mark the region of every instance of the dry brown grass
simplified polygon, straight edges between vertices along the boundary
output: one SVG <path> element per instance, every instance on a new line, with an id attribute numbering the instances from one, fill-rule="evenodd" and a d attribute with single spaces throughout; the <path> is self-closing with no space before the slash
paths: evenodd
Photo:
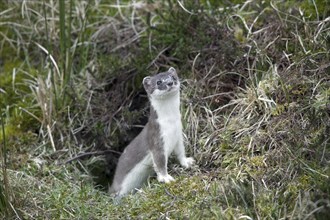
<path id="1" fill-rule="evenodd" d="M 58 1 L 13 1 L 6 3 L 0 15 L 1 50 L 4 55 L 0 70 L 4 80 L 0 83 L 1 103 L 1 116 L 5 135 L 0 135 L 7 143 L 1 143 L 2 158 L 8 158 L 7 162 L 2 161 L 1 182 L 7 178 L 9 183 L 0 188 L 1 215 L 10 218 L 43 218 L 48 219 L 71 218 L 164 218 L 235 219 L 321 219 L 327 217 L 330 205 L 329 133 L 330 121 L 329 94 L 329 4 L 314 2 L 312 6 L 302 2 L 298 11 L 295 3 L 290 1 L 285 4 L 274 2 L 256 3 L 248 0 L 236 5 L 214 3 L 213 7 L 200 3 L 170 0 L 154 3 L 117 1 L 115 5 L 111 2 L 65 1 L 66 20 L 61 22 Z M 177 67 L 182 80 L 182 115 L 188 153 L 197 159 L 198 167 L 186 172 L 175 165 L 170 168 L 179 181 L 170 185 L 159 185 L 153 179 L 139 193 L 127 197 L 122 205 L 114 206 L 108 195 L 103 191 L 110 182 L 119 152 L 139 131 L 147 119 L 148 102 L 140 82 L 143 77 L 163 70 L 169 66 Z M 60 34 L 60 27 L 65 24 L 66 42 Z M 61 44 L 71 45 L 63 51 L 59 50 Z"/>

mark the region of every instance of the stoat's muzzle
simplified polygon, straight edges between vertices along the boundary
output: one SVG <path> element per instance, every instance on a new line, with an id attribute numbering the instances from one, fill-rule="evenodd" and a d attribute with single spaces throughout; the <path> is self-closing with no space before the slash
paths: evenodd
<path id="1" fill-rule="evenodd" d="M 163 90 L 170 91 L 178 86 L 178 81 L 171 76 L 167 76 L 167 77 L 161 80 L 162 81 L 158 87 L 159 90 Z"/>

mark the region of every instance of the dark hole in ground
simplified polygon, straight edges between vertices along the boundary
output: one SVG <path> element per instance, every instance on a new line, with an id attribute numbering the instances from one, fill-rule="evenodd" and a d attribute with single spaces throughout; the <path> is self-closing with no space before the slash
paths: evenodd
<path id="1" fill-rule="evenodd" d="M 115 172 L 116 167 L 121 153 L 125 148 L 141 131 L 148 120 L 148 114 L 149 110 L 147 97 L 145 93 L 141 91 L 136 94 L 133 98 L 129 105 L 125 106 L 130 114 L 131 113 L 136 111 L 140 113 L 133 121 L 133 123 L 127 123 L 126 126 L 122 126 L 121 131 L 118 135 L 118 140 L 116 146 L 110 146 L 110 149 L 116 150 L 118 153 L 107 152 L 104 156 L 104 160 L 101 160 L 88 167 L 90 174 L 93 176 L 96 188 L 99 188 L 100 190 L 107 191 L 112 182 Z M 108 145 L 110 137 L 105 138 L 103 137 L 98 146 L 98 148 L 103 149 L 108 149 L 110 145 Z M 131 120 L 128 121 L 132 122 Z"/>

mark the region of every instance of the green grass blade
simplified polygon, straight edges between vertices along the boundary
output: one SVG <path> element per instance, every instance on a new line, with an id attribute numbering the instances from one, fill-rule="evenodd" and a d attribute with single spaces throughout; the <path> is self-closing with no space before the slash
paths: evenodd
<path id="1" fill-rule="evenodd" d="M 2 115 L 1 117 L 1 124 L 2 140 L 2 144 L 0 150 L 1 164 L 2 170 L 2 182 L 0 186 L 0 213 L 4 213 L 6 215 L 4 216 L 8 215 L 9 211 L 9 188 L 7 170 L 7 156 L 6 154 L 7 150 L 6 141 L 5 130 L 4 119 Z"/>

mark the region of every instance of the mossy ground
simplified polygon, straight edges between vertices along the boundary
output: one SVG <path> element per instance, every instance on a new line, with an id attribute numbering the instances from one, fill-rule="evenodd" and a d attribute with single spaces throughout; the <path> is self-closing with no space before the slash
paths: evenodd
<path id="1" fill-rule="evenodd" d="M 330 5 L 325 1 L 211 1 L 114 1 L 66 1 L 61 5 L 56 1 L 7 1 L 1 5 L 0 24 L 0 63 L 1 153 L 0 216 L 6 219 L 328 219 L 330 211 L 330 143 L 330 89 Z M 197 160 L 197 166 L 189 170 L 182 170 L 172 158 L 169 170 L 177 181 L 170 184 L 160 184 L 151 177 L 146 185 L 135 194 L 125 197 L 118 205 L 106 191 L 111 180 L 119 154 L 147 121 L 148 103 L 141 82 L 144 76 L 162 71 L 170 66 L 177 68 L 182 81 L 182 114 L 187 152 Z"/>

